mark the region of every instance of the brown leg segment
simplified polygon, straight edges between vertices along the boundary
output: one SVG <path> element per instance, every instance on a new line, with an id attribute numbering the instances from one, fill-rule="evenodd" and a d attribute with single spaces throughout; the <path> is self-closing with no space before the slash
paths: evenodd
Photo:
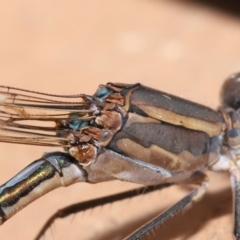
<path id="1" fill-rule="evenodd" d="M 35 239 L 35 240 L 39 240 L 51 226 L 57 218 L 64 218 L 70 215 L 70 214 L 74 214 L 92 208 L 102 205 L 129 198 L 144 194 L 145 194 L 158 190 L 171 186 L 172 184 L 168 183 L 166 184 L 165 184 L 150 186 L 140 188 L 124 192 L 117 194 L 112 195 L 83 202 L 71 205 L 59 210 L 49 218 L 42 228 L 39 232 Z"/>
<path id="2" fill-rule="evenodd" d="M 234 239 L 239 240 L 240 240 L 240 191 L 239 170 L 236 165 L 236 167 L 231 172 L 231 181 L 233 200 L 233 213 L 234 227 L 233 231 Z"/>
<path id="3" fill-rule="evenodd" d="M 152 230 L 156 227 L 164 223 L 168 220 L 173 217 L 184 209 L 190 207 L 193 202 L 198 201 L 200 200 L 205 193 L 208 186 L 208 182 L 207 177 L 204 173 L 200 172 L 195 173 L 191 178 L 192 182 L 187 182 L 190 183 L 197 184 L 201 181 L 201 182 L 198 188 L 194 190 L 189 194 L 173 206 L 168 209 L 164 212 L 159 215 L 155 218 L 151 220 L 125 239 L 126 240 L 137 240 L 142 238 Z"/>

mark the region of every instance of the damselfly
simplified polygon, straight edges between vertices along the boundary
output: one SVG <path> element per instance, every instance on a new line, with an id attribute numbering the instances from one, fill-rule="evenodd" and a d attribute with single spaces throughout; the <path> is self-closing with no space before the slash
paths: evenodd
<path id="1" fill-rule="evenodd" d="M 167 220 L 202 197 L 207 189 L 208 183 L 205 172 L 209 170 L 216 171 L 226 171 L 230 173 L 234 203 L 234 237 L 240 240 L 240 172 L 239 168 L 240 140 L 240 74 L 234 74 L 225 83 L 222 89 L 222 106 L 216 111 L 196 103 L 138 84 L 131 85 L 111 83 L 101 85 L 93 96 L 84 94 L 65 96 L 41 93 L 10 87 L 0 86 L 0 142 L 57 147 L 62 147 L 64 151 L 45 154 L 39 159 L 32 163 L 10 180 L 0 187 L 0 224 L 2 224 L 20 210 L 31 202 L 57 187 L 70 185 L 77 182 L 95 183 L 117 179 L 144 185 L 145 193 L 174 184 L 191 184 L 197 186 L 186 197 L 129 236 L 127 239 L 140 239 L 153 228 Z M 71 206 L 61 212 L 62 216 L 68 215 L 89 208 L 140 194 L 141 191 L 127 192 Z M 36 239 L 40 238 L 58 216 L 54 215 L 47 222 Z"/>

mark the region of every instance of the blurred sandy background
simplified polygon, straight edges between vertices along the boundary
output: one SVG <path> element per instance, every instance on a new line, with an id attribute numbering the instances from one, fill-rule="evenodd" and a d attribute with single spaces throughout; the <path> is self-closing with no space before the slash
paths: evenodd
<path id="1" fill-rule="evenodd" d="M 240 29 L 239 6 L 231 6 L 231 0 L 228 7 L 212 1 L 123 0 L 87 1 L 77 0 L 63 1 L 25 1 L 0 1 L 0 84 L 59 94 L 94 93 L 100 83 L 113 82 L 133 83 L 138 82 L 216 108 L 219 103 L 219 90 L 224 79 L 230 74 L 240 70 Z M 134 229 L 181 198 L 187 192 L 174 187 L 163 191 L 105 206 L 57 221 L 52 230 L 47 233 L 44 239 L 81 239 L 85 240 L 104 239 L 122 239 Z M 231 211 L 231 194 L 228 176 L 223 174 L 210 174 L 210 188 L 207 195 L 199 204 L 195 204 L 191 210 L 177 217 L 157 230 L 146 239 L 180 240 L 191 239 L 198 240 L 211 239 L 216 240 L 231 239 L 232 222 Z M 64 189 L 58 189 L 36 201 L 0 227 L 0 240 L 32 239 L 48 217 L 58 209 L 72 203 L 125 190 L 135 185 L 117 182 L 94 185 L 80 184 Z M 0 183 L 5 182 L 32 161 L 40 157 L 42 153 L 52 151 L 56 149 L 13 145 L 0 143 Z"/>

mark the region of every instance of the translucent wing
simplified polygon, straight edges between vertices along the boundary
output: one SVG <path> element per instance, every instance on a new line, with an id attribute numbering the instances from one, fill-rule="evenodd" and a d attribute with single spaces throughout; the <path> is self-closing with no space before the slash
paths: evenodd
<path id="1" fill-rule="evenodd" d="M 26 144 L 46 146 L 55 146 L 68 147 L 68 142 L 66 138 L 67 133 L 75 128 L 77 129 L 76 125 L 84 123 L 85 124 L 95 118 L 93 114 L 95 110 L 92 104 L 92 97 L 84 94 L 74 95 L 57 95 L 41 93 L 27 90 L 3 86 L 0 85 L 0 142 L 4 142 Z"/>

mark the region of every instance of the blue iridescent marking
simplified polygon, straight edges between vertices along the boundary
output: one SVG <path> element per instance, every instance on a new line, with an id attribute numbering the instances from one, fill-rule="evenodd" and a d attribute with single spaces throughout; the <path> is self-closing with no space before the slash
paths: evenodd
<path id="1" fill-rule="evenodd" d="M 103 85 L 100 85 L 96 93 L 95 94 L 96 99 L 100 102 L 104 102 L 105 98 L 114 92 L 113 91 L 113 90 L 110 89 Z"/>
<path id="2" fill-rule="evenodd" d="M 78 119 L 79 117 L 79 115 L 75 113 L 71 114 L 70 114 L 69 118 L 73 120 L 69 120 L 68 123 L 70 128 L 77 131 L 89 125 L 89 122 L 87 121 L 83 121 Z"/>

